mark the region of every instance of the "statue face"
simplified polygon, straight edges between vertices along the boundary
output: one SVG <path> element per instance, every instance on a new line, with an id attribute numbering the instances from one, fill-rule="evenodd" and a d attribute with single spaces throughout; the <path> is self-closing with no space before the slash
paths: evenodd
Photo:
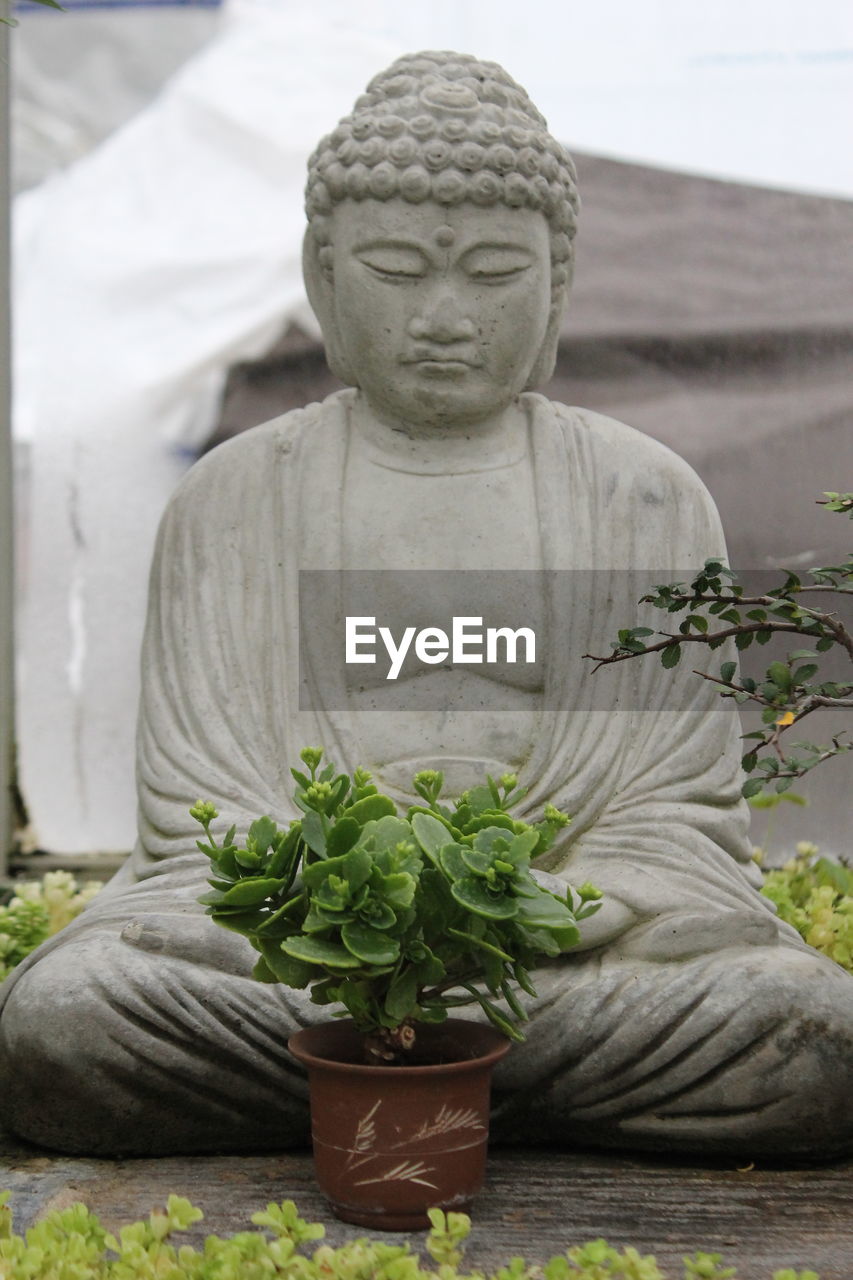
<path id="1" fill-rule="evenodd" d="M 448 209 L 432 202 L 417 205 L 394 199 L 341 202 L 333 212 L 333 306 L 338 338 L 345 360 L 374 411 L 384 419 L 420 427 L 465 425 L 483 421 L 505 409 L 527 383 L 545 339 L 550 311 L 550 243 L 548 223 L 539 211 L 496 206 L 481 208 L 466 203 Z"/>

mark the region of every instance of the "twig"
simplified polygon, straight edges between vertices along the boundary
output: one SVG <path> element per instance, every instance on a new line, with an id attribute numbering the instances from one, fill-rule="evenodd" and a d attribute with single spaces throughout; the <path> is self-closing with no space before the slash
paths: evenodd
<path id="1" fill-rule="evenodd" d="M 616 652 L 609 656 L 603 657 L 589 653 L 581 655 L 594 661 L 598 665 L 592 670 L 597 671 L 600 667 L 662 650 L 669 647 L 674 643 L 679 644 L 693 642 L 708 644 L 742 634 L 768 630 L 775 633 L 789 633 L 805 635 L 814 637 L 814 630 L 792 623 L 768 622 L 753 622 L 734 625 L 724 630 L 711 633 L 697 633 L 693 634 L 657 632 L 667 638 L 654 644 L 644 645 L 642 651 Z M 851 656 L 853 654 L 853 639 L 850 639 Z"/>

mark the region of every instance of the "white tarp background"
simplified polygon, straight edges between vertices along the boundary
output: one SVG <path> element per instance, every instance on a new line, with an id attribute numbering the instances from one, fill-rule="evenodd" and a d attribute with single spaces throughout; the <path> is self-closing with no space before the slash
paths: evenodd
<path id="1" fill-rule="evenodd" d="M 173 77 L 156 99 L 81 159 L 83 130 L 54 139 L 45 167 L 75 161 L 20 197 L 16 209 L 15 427 L 20 471 L 18 723 L 20 781 L 40 846 L 65 853 L 128 848 L 134 835 L 133 737 L 138 683 L 136 667 L 151 546 L 160 512 L 191 451 L 207 437 L 229 364 L 262 354 L 289 319 L 309 325 L 299 271 L 304 163 L 312 146 L 348 108 L 370 75 L 407 47 L 457 47 L 498 59 L 531 91 L 558 136 L 583 149 L 707 173 L 817 191 L 853 195 L 853 148 L 849 144 L 849 88 L 853 57 L 853 11 L 841 0 L 815 0 L 804 24 L 801 7 L 786 0 L 722 0 L 711 9 L 669 0 L 510 4 L 504 0 L 436 0 L 428 6 L 401 6 L 388 0 L 319 0 L 310 7 L 285 0 L 232 0 L 213 27 L 213 39 Z M 63 40 L 62 27 L 83 14 L 23 15 Z M 157 8 L 165 28 L 171 10 Z"/>

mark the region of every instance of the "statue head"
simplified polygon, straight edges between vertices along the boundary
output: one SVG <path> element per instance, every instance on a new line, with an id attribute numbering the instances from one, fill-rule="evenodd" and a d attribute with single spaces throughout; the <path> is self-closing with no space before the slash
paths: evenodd
<path id="1" fill-rule="evenodd" d="M 390 224 L 396 208 L 398 224 L 430 225 L 427 210 L 436 214 L 434 238 L 441 244 L 443 235 L 452 243 L 456 228 L 478 224 L 513 226 L 545 247 L 545 312 L 541 340 L 519 389 L 530 389 L 547 380 L 553 370 L 561 319 L 571 278 L 574 236 L 579 205 L 574 166 L 565 148 L 548 133 L 545 121 L 521 87 L 498 65 L 461 54 L 439 52 L 406 55 L 374 78 L 351 112 L 318 146 L 310 159 L 306 199 L 308 222 L 304 250 L 305 279 L 309 297 L 323 329 L 330 365 L 338 377 L 353 385 L 362 385 L 362 373 L 349 353 L 335 302 L 336 229 L 356 221 L 362 226 Z"/>

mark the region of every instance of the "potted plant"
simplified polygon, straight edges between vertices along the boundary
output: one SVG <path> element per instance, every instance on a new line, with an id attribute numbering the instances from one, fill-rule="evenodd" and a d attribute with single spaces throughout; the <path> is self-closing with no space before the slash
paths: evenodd
<path id="1" fill-rule="evenodd" d="M 597 909 L 599 892 L 588 885 L 576 891 L 530 868 L 531 859 L 545 851 L 570 818 L 548 804 L 541 821 L 529 824 L 512 817 L 508 809 L 525 795 L 513 774 L 471 789 L 452 807 L 439 802 L 444 777 L 434 770 L 417 773 L 413 785 L 421 801 L 403 815 L 360 768 L 351 777 L 322 762 L 322 749 L 305 748 L 300 755 L 307 772 L 292 770 L 301 817 L 282 830 L 267 816 L 253 822 L 243 845 L 236 843 L 234 827 L 218 842 L 210 828 L 218 812 L 201 800 L 190 811 L 206 831 L 198 846 L 212 862 L 211 891 L 200 898 L 216 923 L 245 935 L 260 954 L 254 977 L 310 990 L 313 1003 L 334 1006 L 333 1017 L 350 1019 L 305 1029 L 290 1037 L 289 1051 L 308 1067 L 317 1178 L 339 1218 L 391 1230 L 428 1226 L 428 1207 L 465 1208 L 483 1181 L 491 1067 L 522 1034 L 518 1026 L 526 1017 L 518 992 L 536 995 L 529 973 L 543 957 L 555 957 L 579 941 L 577 922 Z M 450 1010 L 477 1004 L 488 1023 L 447 1019 Z"/>

